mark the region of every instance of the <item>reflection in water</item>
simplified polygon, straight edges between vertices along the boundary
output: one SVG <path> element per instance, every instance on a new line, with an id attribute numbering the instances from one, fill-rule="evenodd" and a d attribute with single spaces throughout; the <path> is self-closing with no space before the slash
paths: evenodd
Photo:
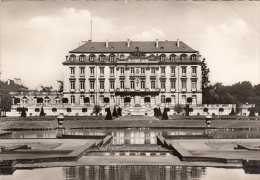
<path id="1" fill-rule="evenodd" d="M 149 180 L 168 179 L 182 179 L 184 180 L 201 178 L 205 173 L 205 167 L 197 167 L 175 166 L 78 166 L 76 167 L 69 167 L 63 168 L 65 172 L 66 179 L 72 180 L 85 179 L 101 180 L 105 179 L 118 180 L 130 180 L 145 179 Z"/>
<path id="2" fill-rule="evenodd" d="M 201 129 L 82 129 L 74 129 L 72 130 L 66 130 L 65 133 L 72 135 L 113 135 L 112 144 L 156 144 L 156 135 L 211 135 L 215 138 L 260 138 L 260 134 L 258 130 L 243 130 L 217 129 L 205 129 L 207 130 Z M 51 131 L 13 131 L 11 135 L 1 136 L 1 138 L 55 138 L 57 133 L 57 132 L 53 130 Z"/>

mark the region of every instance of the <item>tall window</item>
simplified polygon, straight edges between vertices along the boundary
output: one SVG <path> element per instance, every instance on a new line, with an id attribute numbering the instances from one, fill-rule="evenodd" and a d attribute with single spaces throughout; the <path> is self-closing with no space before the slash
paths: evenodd
<path id="1" fill-rule="evenodd" d="M 164 74 L 165 74 L 165 68 L 163 66 L 161 69 L 161 73 Z"/>
<path id="2" fill-rule="evenodd" d="M 70 81 L 71 89 L 75 89 L 75 81 Z"/>
<path id="3" fill-rule="evenodd" d="M 80 74 L 82 77 L 85 73 L 85 68 L 84 67 L 80 67 Z"/>
<path id="4" fill-rule="evenodd" d="M 196 95 L 192 95 L 192 105 L 196 105 L 197 104 L 197 100 Z"/>
<path id="5" fill-rule="evenodd" d="M 161 61 L 165 61 L 165 57 L 167 57 L 165 55 L 161 55 L 160 58 Z"/>
<path id="6" fill-rule="evenodd" d="M 165 89 L 165 80 L 161 80 L 161 89 Z"/>
<path id="7" fill-rule="evenodd" d="M 176 100 L 175 95 L 172 95 L 171 98 L 171 104 L 173 107 L 176 103 Z"/>
<path id="8" fill-rule="evenodd" d="M 104 60 L 104 55 L 100 55 L 99 58 L 99 60 L 103 62 Z"/>
<path id="9" fill-rule="evenodd" d="M 91 104 L 95 104 L 95 97 L 96 96 L 92 95 L 90 97 L 90 102 Z"/>
<path id="10" fill-rule="evenodd" d="M 84 60 L 85 62 L 85 57 L 86 56 L 82 55 L 79 57 L 79 61 L 83 62 Z"/>
<path id="11" fill-rule="evenodd" d="M 161 95 L 161 103 L 165 103 L 165 96 L 163 95 Z"/>
<path id="12" fill-rule="evenodd" d="M 186 104 L 186 95 L 182 95 L 182 104 Z"/>
<path id="13" fill-rule="evenodd" d="M 100 76 L 104 76 L 104 67 L 100 67 Z"/>
<path id="14" fill-rule="evenodd" d="M 90 75 L 92 75 L 93 76 L 95 72 L 95 71 L 94 67 L 90 67 Z"/>
<path id="15" fill-rule="evenodd" d="M 171 74 L 175 74 L 175 67 L 171 67 Z"/>
<path id="16" fill-rule="evenodd" d="M 171 89 L 175 89 L 176 87 L 176 81 L 175 80 L 171 80 Z"/>
<path id="17" fill-rule="evenodd" d="M 171 61 L 175 61 L 175 55 L 171 55 L 170 58 Z"/>
<path id="18" fill-rule="evenodd" d="M 135 81 L 130 81 L 131 87 L 131 89 L 134 89 L 135 87 Z"/>
<path id="19" fill-rule="evenodd" d="M 182 74 L 186 74 L 186 67 L 182 67 Z"/>
<path id="20" fill-rule="evenodd" d="M 104 80 L 100 81 L 100 89 L 104 89 L 104 81 L 102 81 Z"/>
<path id="21" fill-rule="evenodd" d="M 103 105 L 104 101 L 104 96 L 102 94 L 99 99 L 100 99 L 100 105 Z"/>
<path id="22" fill-rule="evenodd" d="M 145 81 L 141 81 L 141 89 L 145 89 Z"/>
<path id="23" fill-rule="evenodd" d="M 182 89 L 186 89 L 187 88 L 187 84 L 186 80 L 182 80 Z"/>
<path id="24" fill-rule="evenodd" d="M 84 98 L 85 96 L 84 95 L 80 95 L 80 104 L 84 104 Z"/>
<path id="25" fill-rule="evenodd" d="M 123 74 L 124 74 L 124 68 L 120 68 L 120 73 Z"/>
<path id="26" fill-rule="evenodd" d="M 151 73 L 154 74 L 155 74 L 155 68 L 151 68 Z"/>
<path id="27" fill-rule="evenodd" d="M 120 89 L 124 89 L 124 81 L 120 81 Z"/>
<path id="28" fill-rule="evenodd" d="M 196 61 L 196 55 L 192 55 L 191 58 L 192 61 Z"/>
<path id="29" fill-rule="evenodd" d="M 95 89 L 95 82 L 96 81 L 92 80 L 90 82 L 90 89 Z"/>
<path id="30" fill-rule="evenodd" d="M 115 103 L 115 99 L 114 95 L 110 95 L 110 103 L 113 104 Z"/>
<path id="31" fill-rule="evenodd" d="M 71 104 L 74 104 L 75 102 L 75 96 L 73 96 L 75 95 L 71 96 Z"/>
<path id="32" fill-rule="evenodd" d="M 110 82 L 110 89 L 114 89 L 114 87 L 115 81 L 113 80 L 111 81 Z"/>
<path id="33" fill-rule="evenodd" d="M 145 74 L 145 68 L 141 68 L 141 74 Z"/>
<path id="34" fill-rule="evenodd" d="M 181 61 L 185 60 L 186 56 L 187 55 L 183 54 L 181 56 Z"/>
<path id="35" fill-rule="evenodd" d="M 155 81 L 151 81 L 151 89 L 155 89 Z"/>
<path id="36" fill-rule="evenodd" d="M 114 67 L 110 67 L 110 75 L 114 75 Z"/>
<path id="37" fill-rule="evenodd" d="M 89 57 L 89 61 L 92 61 L 90 62 L 94 61 L 94 55 L 90 55 Z"/>
<path id="38" fill-rule="evenodd" d="M 70 57 L 70 61 L 75 61 L 76 57 L 75 55 L 71 55 Z"/>
<path id="39" fill-rule="evenodd" d="M 75 73 L 75 68 L 73 67 L 70 68 L 71 75 L 73 75 L 74 77 Z"/>
<path id="40" fill-rule="evenodd" d="M 80 82 L 80 89 L 85 89 L 85 82 L 86 81 L 82 80 Z"/>
<path id="41" fill-rule="evenodd" d="M 109 56 L 110 63 L 111 62 L 113 62 L 115 58 L 115 57 L 116 56 L 113 55 Z"/>
<path id="42" fill-rule="evenodd" d="M 192 67 L 192 76 L 196 76 L 197 74 L 197 67 Z"/>
<path id="43" fill-rule="evenodd" d="M 135 69 L 133 68 L 131 68 L 131 74 L 134 74 L 135 73 Z"/>
<path id="44" fill-rule="evenodd" d="M 196 80 L 193 80 L 192 83 L 192 89 L 197 89 L 197 84 Z"/>

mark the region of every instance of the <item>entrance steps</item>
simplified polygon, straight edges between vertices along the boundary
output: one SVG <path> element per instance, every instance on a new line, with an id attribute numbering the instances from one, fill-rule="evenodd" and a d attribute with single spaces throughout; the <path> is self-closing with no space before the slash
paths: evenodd
<path id="1" fill-rule="evenodd" d="M 128 106 L 123 108 L 122 110 L 122 114 L 123 116 L 132 115 L 140 115 L 145 116 L 145 115 L 149 116 L 153 116 L 154 114 L 154 112 L 153 107 L 149 106 L 142 106 L 138 105 L 140 106 Z"/>

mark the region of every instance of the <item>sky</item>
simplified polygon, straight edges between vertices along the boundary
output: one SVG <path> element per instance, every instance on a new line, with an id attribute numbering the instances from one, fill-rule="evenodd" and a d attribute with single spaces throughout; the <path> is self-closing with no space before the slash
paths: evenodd
<path id="1" fill-rule="evenodd" d="M 127 1 L 123 0 L 115 1 L 99 1 L 1 1 L 1 50 L 1 80 L 5 81 L 8 79 L 21 78 L 24 85 L 32 89 L 36 89 L 40 86 L 53 86 L 56 90 L 59 85 L 57 80 L 63 80 L 63 63 L 69 51 L 78 47 L 82 42 L 90 39 L 91 26 L 91 19 L 93 23 L 92 32 L 92 41 L 125 41 L 129 39 L 135 41 L 175 40 L 179 39 L 192 48 L 199 51 L 205 59 L 210 70 L 210 77 L 211 85 L 221 81 L 224 85 L 231 85 L 238 82 L 249 81 L 254 85 L 260 84 L 260 37 L 259 33 L 260 11 L 259 2 L 239 1 L 222 2 L 206 1 L 198 2 L 186 1 L 182 2 L 168 1 Z"/>

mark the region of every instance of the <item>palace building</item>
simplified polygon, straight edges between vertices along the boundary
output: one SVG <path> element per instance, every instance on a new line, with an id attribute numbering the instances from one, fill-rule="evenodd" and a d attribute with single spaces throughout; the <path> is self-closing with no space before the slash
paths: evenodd
<path id="1" fill-rule="evenodd" d="M 117 42 L 95 42 L 89 41 L 69 52 L 63 65 L 64 67 L 64 79 L 63 100 L 67 102 L 73 107 L 79 107 L 88 106 L 89 111 L 95 105 L 99 105 L 102 107 L 122 107 L 122 114 L 141 115 L 153 115 L 153 109 L 156 107 L 168 107 L 172 113 L 176 104 L 185 105 L 188 103 L 194 107 L 202 103 L 202 88 L 201 57 L 198 51 L 193 49 L 181 41 L 132 41 L 128 40 Z"/>

